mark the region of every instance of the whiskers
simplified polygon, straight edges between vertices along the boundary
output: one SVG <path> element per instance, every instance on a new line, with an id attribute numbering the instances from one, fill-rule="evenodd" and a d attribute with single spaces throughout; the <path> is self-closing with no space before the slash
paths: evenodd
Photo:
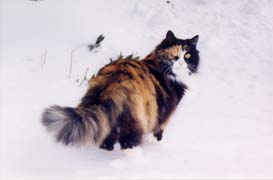
<path id="1" fill-rule="evenodd" d="M 187 64 L 187 66 L 192 73 L 196 73 L 197 71 L 198 66 L 193 64 Z"/>

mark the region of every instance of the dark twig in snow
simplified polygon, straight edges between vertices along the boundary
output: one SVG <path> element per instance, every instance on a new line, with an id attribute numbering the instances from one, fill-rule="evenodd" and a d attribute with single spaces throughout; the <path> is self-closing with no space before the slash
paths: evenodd
<path id="1" fill-rule="evenodd" d="M 139 60 L 140 58 L 140 56 L 137 56 L 137 55 L 133 53 L 126 56 L 122 54 L 122 52 L 120 52 L 120 53 L 117 57 L 117 58 L 114 59 L 110 58 L 110 62 L 114 62 L 113 61 L 124 59 L 122 60 Z"/>
<path id="2" fill-rule="evenodd" d="M 45 66 L 47 54 L 47 48 L 44 53 L 44 54 L 43 60 L 44 58 L 43 63 Z"/>
<path id="3" fill-rule="evenodd" d="M 87 81 L 87 77 L 86 76 L 89 69 L 89 68 L 88 66 L 85 72 L 84 76 L 80 84 L 79 85 L 80 88 L 81 86 L 86 79 Z"/>
<path id="4" fill-rule="evenodd" d="M 102 45 L 100 43 L 104 40 L 105 36 L 104 35 L 100 35 L 97 39 L 95 43 L 96 44 L 89 44 L 88 47 L 91 52 L 93 50 L 100 47 Z"/>
<path id="5" fill-rule="evenodd" d="M 41 58 L 41 67 L 42 69 L 45 64 L 46 62 L 47 52 L 47 48 L 42 55 Z"/>
<path id="6" fill-rule="evenodd" d="M 70 67 L 68 77 L 69 79 L 71 76 L 72 71 L 73 59 L 73 55 L 75 51 L 75 49 L 73 49 L 70 53 Z"/>

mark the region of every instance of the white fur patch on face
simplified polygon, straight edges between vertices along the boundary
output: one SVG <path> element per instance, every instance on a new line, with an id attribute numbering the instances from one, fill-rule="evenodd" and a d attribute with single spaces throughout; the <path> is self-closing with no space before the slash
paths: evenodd
<path id="1" fill-rule="evenodd" d="M 181 56 L 178 60 L 174 62 L 172 69 L 172 71 L 175 75 L 176 76 L 170 75 L 169 78 L 176 81 L 186 83 L 184 84 L 190 85 L 191 83 L 192 76 L 190 75 L 190 71 L 187 66 L 187 64 L 184 59 L 184 54 L 185 56 L 186 51 L 182 51 Z"/>

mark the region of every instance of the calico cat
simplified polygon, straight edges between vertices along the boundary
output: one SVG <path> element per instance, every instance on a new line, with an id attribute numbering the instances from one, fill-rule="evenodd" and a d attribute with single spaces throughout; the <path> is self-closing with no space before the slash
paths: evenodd
<path id="1" fill-rule="evenodd" d="M 186 64 L 186 71 L 190 73 L 196 73 L 198 68 L 199 60 L 199 53 L 196 47 L 198 36 L 185 40 L 176 38 L 172 31 L 168 31 L 165 38 L 148 56 L 141 60 L 131 60 L 121 59 L 114 61 L 100 69 L 96 76 L 89 81 L 89 87 L 85 95 L 78 106 L 74 108 L 68 107 L 53 106 L 46 109 L 42 116 L 42 123 L 47 129 L 55 134 L 57 141 L 67 144 L 84 144 L 93 141 L 102 148 L 108 150 L 113 150 L 114 144 L 118 141 L 122 149 L 131 148 L 140 144 L 144 134 L 152 132 L 159 142 L 162 138 L 163 132 L 172 114 L 185 93 L 187 86 L 179 78 L 173 69 L 174 66 L 183 68 Z"/>

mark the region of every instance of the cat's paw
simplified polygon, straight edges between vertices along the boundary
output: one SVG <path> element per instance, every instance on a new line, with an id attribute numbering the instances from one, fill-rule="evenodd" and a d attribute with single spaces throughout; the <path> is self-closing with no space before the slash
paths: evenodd
<path id="1" fill-rule="evenodd" d="M 103 149 L 110 151 L 112 151 L 114 149 L 114 145 L 112 144 L 111 144 L 104 143 L 100 145 L 100 148 Z"/>
<path id="2" fill-rule="evenodd" d="M 129 142 L 122 142 L 121 144 L 120 142 L 121 148 L 122 149 L 129 149 L 127 148 L 132 149 L 133 148 L 133 144 Z"/>
<path id="3" fill-rule="evenodd" d="M 160 132 L 154 134 L 154 137 L 156 137 L 157 141 L 161 141 L 163 136 L 163 130 L 158 131 Z"/>

